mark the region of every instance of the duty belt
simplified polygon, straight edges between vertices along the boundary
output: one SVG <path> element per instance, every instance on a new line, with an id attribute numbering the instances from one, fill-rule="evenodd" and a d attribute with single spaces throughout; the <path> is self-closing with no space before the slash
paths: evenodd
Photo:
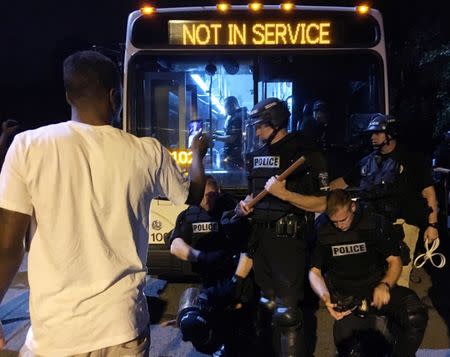
<path id="1" fill-rule="evenodd" d="M 304 226 L 305 220 L 293 214 L 289 214 L 283 217 L 282 217 L 276 221 L 271 222 L 267 222 L 259 221 L 253 223 L 258 227 L 262 227 L 268 229 L 274 230 L 274 232 L 277 238 L 291 238 L 298 237 L 298 233 L 301 231 Z"/>
<path id="2" fill-rule="evenodd" d="M 262 221 L 255 221 L 252 223 L 258 227 L 270 229 L 275 229 L 276 227 L 277 221 L 272 222 Z"/>

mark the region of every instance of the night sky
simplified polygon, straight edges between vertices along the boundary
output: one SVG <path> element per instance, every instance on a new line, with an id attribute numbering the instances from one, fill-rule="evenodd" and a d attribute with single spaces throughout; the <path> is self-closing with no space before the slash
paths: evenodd
<path id="1" fill-rule="evenodd" d="M 69 109 L 65 102 L 61 68 L 63 59 L 76 50 L 87 49 L 94 45 L 117 48 L 117 44 L 124 42 L 127 17 L 130 12 L 140 7 L 141 1 L 125 1 L 87 0 L 58 2 L 51 0 L 27 1 L 3 2 L 2 19 L 0 23 L 2 49 L 0 59 L 1 66 L 0 121 L 13 117 L 20 121 L 23 129 L 32 128 L 69 119 Z M 434 35 L 430 45 L 437 47 L 441 43 L 448 41 L 448 29 L 444 30 L 441 25 L 447 21 L 447 13 L 438 7 L 442 1 L 429 1 L 425 2 L 400 0 L 372 1 L 372 6 L 383 12 L 387 37 L 389 62 L 397 60 L 407 42 L 412 40 L 422 32 L 433 31 Z M 184 4 L 213 4 L 217 2 L 205 1 L 155 1 L 155 6 L 180 6 Z M 311 5 L 324 5 L 328 4 L 352 6 L 361 3 L 353 1 L 308 1 L 300 3 Z M 398 85 L 400 74 L 390 73 L 391 88 Z"/>

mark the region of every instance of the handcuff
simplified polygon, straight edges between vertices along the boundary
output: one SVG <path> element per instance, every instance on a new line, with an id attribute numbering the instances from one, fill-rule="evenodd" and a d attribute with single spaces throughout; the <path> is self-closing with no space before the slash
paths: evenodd
<path id="1" fill-rule="evenodd" d="M 441 239 L 437 238 L 432 242 L 431 247 L 429 246 L 430 242 L 427 240 L 425 240 L 424 245 L 426 252 L 422 254 L 420 254 L 415 258 L 413 263 L 416 268 L 422 268 L 428 259 L 435 268 L 441 268 L 445 266 L 446 262 L 446 257 L 441 253 L 435 253 L 440 244 L 440 240 Z M 441 259 L 439 264 L 432 259 L 437 256 Z"/>

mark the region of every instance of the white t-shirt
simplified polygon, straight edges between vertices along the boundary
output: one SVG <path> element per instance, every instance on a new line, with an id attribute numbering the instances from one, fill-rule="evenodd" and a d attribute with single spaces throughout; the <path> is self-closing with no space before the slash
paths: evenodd
<path id="1" fill-rule="evenodd" d="M 94 126 L 70 121 L 21 133 L 16 136 L 7 154 L 0 177 L 0 207 L 34 216 L 38 227 L 32 240 L 29 256 L 30 310 L 32 327 L 27 336 L 27 346 L 41 356 L 63 356 L 87 352 L 129 341 L 140 334 L 149 321 L 148 311 L 143 289 L 145 283 L 150 199 L 162 194 L 176 204 L 185 203 L 190 183 L 182 174 L 166 149 L 155 139 L 139 138 L 108 125 Z"/>

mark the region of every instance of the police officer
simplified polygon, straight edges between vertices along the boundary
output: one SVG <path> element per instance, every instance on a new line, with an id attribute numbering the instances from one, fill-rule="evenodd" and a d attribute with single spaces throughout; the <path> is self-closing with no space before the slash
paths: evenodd
<path id="1" fill-rule="evenodd" d="M 286 129 L 290 113 L 285 102 L 275 98 L 268 98 L 257 103 L 250 113 L 251 121 L 250 125 L 256 129 L 256 136 L 265 143 L 262 147 L 248 154 L 247 159 L 250 195 L 236 207 L 236 214 L 241 215 L 251 215 L 252 230 L 248 254 L 253 260 L 256 282 L 262 290 L 261 305 L 270 316 L 274 346 L 265 349 L 266 353 L 272 348 L 278 356 L 306 356 L 305 343 L 303 336 L 303 319 L 300 305 L 303 295 L 305 268 L 305 234 L 309 224 L 306 211 L 324 210 L 325 198 L 321 196 L 327 185 L 325 164 L 323 158 L 301 133 L 288 134 Z M 283 182 L 277 181 L 276 176 L 280 174 L 302 155 L 306 157 L 306 162 Z M 271 193 L 250 209 L 247 204 L 252 195 L 256 195 L 265 188 Z M 264 342 L 271 341 L 269 336 Z"/>
<path id="2" fill-rule="evenodd" d="M 226 169 L 232 169 L 243 168 L 242 145 L 242 127 L 247 119 L 247 108 L 239 106 L 238 99 L 234 96 L 230 96 L 224 99 L 224 106 L 227 117 L 224 126 L 224 135 L 217 133 L 213 134 L 213 139 L 219 141 L 224 142 L 224 151 L 223 149 L 224 157 L 223 161 Z"/>
<path id="3" fill-rule="evenodd" d="M 431 174 L 431 164 L 425 158 L 423 154 L 410 152 L 397 143 L 398 132 L 396 119 L 391 116 L 378 113 L 374 115 L 366 129 L 371 135 L 372 144 L 374 151 L 363 159 L 346 175 L 331 182 L 330 187 L 335 188 L 358 187 L 361 191 L 361 199 L 372 206 L 377 212 L 384 215 L 398 226 L 402 226 L 405 235 L 404 242 L 409 248 L 409 264 L 404 266 L 398 284 L 407 287 L 409 286 L 410 273 L 412 269 L 412 260 L 418 238 L 420 228 L 425 228 L 424 240 L 434 241 L 438 236 L 438 212 L 436 195 Z"/>
<path id="4" fill-rule="evenodd" d="M 220 221 L 223 212 L 235 206 L 234 201 L 223 195 L 219 197 L 219 187 L 213 176 L 207 174 L 204 197 L 199 206 L 190 206 L 178 216 L 176 224 L 169 240 L 171 253 L 182 260 L 192 262 L 192 270 L 199 275 L 202 285 L 202 294 L 205 298 L 205 304 L 215 312 L 214 319 L 220 320 L 220 327 L 210 332 L 221 336 L 209 341 L 201 337 L 209 333 L 200 333 L 208 328 L 196 322 L 203 320 L 196 317 L 183 319 L 181 329 L 184 340 L 190 340 L 199 351 L 209 353 L 214 351 L 208 351 L 217 339 L 222 340 L 225 344 L 224 348 L 215 355 L 245 356 L 252 342 L 248 339 L 243 341 L 244 337 L 249 337 L 251 328 L 251 304 L 253 297 L 252 280 L 249 274 L 251 267 L 251 260 L 243 259 L 237 264 L 241 252 L 246 247 L 247 241 L 241 240 L 237 237 L 227 237 Z M 233 307 L 239 302 L 239 310 Z M 230 311 L 223 315 L 226 308 Z"/>
<path id="5" fill-rule="evenodd" d="M 326 149 L 328 143 L 327 132 L 330 116 L 330 112 L 328 103 L 323 100 L 316 100 L 313 105 L 312 112 L 312 116 L 305 116 L 303 121 L 299 129 L 304 132 L 305 135 L 311 137 L 318 144 L 321 149 Z"/>
<path id="6" fill-rule="evenodd" d="M 370 314 L 370 306 L 378 314 L 383 314 L 397 324 L 399 329 L 393 355 L 400 357 L 412 357 L 420 346 L 427 323 L 427 311 L 415 293 L 410 289 L 395 285 L 402 269 L 397 245 L 392 240 L 392 224 L 383 217 L 352 201 L 349 193 L 341 189 L 337 189 L 330 192 L 327 198 L 327 210 L 317 219 L 317 231 L 318 239 L 310 273 L 310 282 L 313 289 L 326 305 L 331 316 L 336 320 L 334 326 L 334 337 L 337 348 L 344 355 L 358 356 L 378 355 L 359 349 L 357 345 L 346 346 L 345 342 L 351 340 L 358 331 L 374 328 L 375 316 Z"/>

